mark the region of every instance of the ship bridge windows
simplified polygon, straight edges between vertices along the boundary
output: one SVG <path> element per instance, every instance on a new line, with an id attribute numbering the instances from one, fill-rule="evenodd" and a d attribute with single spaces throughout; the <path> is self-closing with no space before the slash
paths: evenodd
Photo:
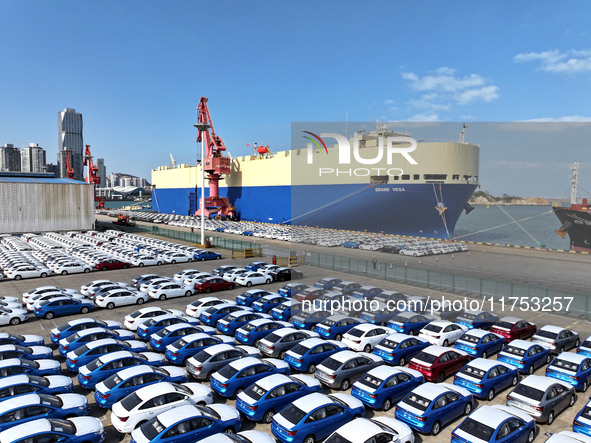
<path id="1" fill-rule="evenodd" d="M 460 180 L 460 176 L 459 174 L 456 174 L 452 175 L 452 180 Z"/>
<path id="2" fill-rule="evenodd" d="M 370 177 L 370 184 L 375 185 L 383 184 L 387 184 L 389 179 L 389 176 L 387 175 L 376 175 Z"/>
<path id="3" fill-rule="evenodd" d="M 413 180 L 419 180 L 420 178 L 420 174 L 413 174 Z"/>
<path id="4" fill-rule="evenodd" d="M 464 180 L 469 181 L 473 178 L 472 177 L 471 175 L 465 175 L 463 176 Z"/>
<path id="5" fill-rule="evenodd" d="M 447 178 L 447 174 L 424 174 L 424 180 L 446 180 Z"/>
<path id="6" fill-rule="evenodd" d="M 410 180 L 410 174 L 404 174 L 401 176 L 402 180 Z"/>

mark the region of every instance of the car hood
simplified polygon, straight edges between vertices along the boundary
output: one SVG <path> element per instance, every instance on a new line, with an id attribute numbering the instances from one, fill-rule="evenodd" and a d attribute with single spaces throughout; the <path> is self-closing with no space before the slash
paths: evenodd
<path id="1" fill-rule="evenodd" d="M 35 360 L 39 365 L 39 369 L 42 370 L 52 369 L 56 368 L 60 368 L 60 362 L 57 361 L 52 359 L 38 359 L 40 360 Z"/>
<path id="2" fill-rule="evenodd" d="M 161 354 L 154 352 L 141 352 L 142 356 L 146 357 L 148 362 L 153 363 L 164 362 L 164 358 Z"/>
<path id="3" fill-rule="evenodd" d="M 83 396 L 79 394 L 73 393 L 67 393 L 65 394 L 61 394 L 57 395 L 63 402 L 62 408 L 66 409 L 71 408 L 79 407 L 88 405 L 87 399 Z"/>
<path id="4" fill-rule="evenodd" d="M 193 395 L 190 396 L 195 402 L 203 401 L 203 398 L 206 397 L 211 396 L 211 389 L 206 386 L 200 383 L 184 383 L 183 385 L 192 391 Z"/>
<path id="5" fill-rule="evenodd" d="M 76 429 L 76 435 L 79 436 L 92 433 L 102 433 L 104 429 L 102 423 L 99 418 L 91 417 L 74 417 L 69 419 L 74 425 Z"/>

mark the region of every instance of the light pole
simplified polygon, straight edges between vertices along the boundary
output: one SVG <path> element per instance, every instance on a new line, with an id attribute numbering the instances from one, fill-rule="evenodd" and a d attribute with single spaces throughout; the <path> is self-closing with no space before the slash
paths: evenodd
<path id="1" fill-rule="evenodd" d="M 204 145 L 204 141 L 205 137 L 203 133 L 207 131 L 211 126 L 206 123 L 202 122 L 194 125 L 200 132 L 201 138 L 201 197 L 200 207 L 201 215 L 201 227 L 200 231 L 201 235 L 201 244 L 205 246 L 204 232 L 205 214 L 205 175 L 204 166 L 205 160 Z"/>

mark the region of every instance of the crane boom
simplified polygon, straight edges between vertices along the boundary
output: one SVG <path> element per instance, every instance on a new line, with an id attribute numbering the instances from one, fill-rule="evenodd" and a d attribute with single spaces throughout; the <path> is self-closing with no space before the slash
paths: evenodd
<path id="1" fill-rule="evenodd" d="M 72 179 L 76 178 L 75 177 L 75 173 L 73 167 L 72 169 L 71 160 L 71 151 L 67 149 L 65 149 L 66 155 L 66 168 L 67 178 Z"/>
<path id="2" fill-rule="evenodd" d="M 94 200 L 98 203 L 97 208 L 102 209 L 104 208 L 104 199 L 96 194 L 96 188 L 100 183 L 100 178 L 98 168 L 93 161 L 93 157 L 90 150 L 90 145 L 85 145 L 86 149 L 85 150 L 84 161 L 83 165 L 87 168 L 87 174 L 85 179 L 86 183 L 90 183 L 94 184 L 95 196 Z"/>

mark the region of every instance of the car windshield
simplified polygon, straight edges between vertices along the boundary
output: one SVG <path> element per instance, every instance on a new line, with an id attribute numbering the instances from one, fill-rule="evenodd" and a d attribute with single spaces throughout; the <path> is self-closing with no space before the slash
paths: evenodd
<path id="1" fill-rule="evenodd" d="M 379 343 L 380 346 L 383 346 L 391 349 L 395 349 L 399 344 L 400 343 L 395 340 L 386 338 Z"/>
<path id="2" fill-rule="evenodd" d="M 121 404 L 126 411 L 130 411 L 134 409 L 137 405 L 139 405 L 142 401 L 138 395 L 134 392 L 125 397 L 121 402 Z"/>
<path id="3" fill-rule="evenodd" d="M 228 314 L 228 315 L 222 319 L 225 321 L 226 321 L 230 322 L 236 319 L 239 315 L 243 315 L 242 313 L 238 314 L 239 313 L 237 313 Z"/>
<path id="4" fill-rule="evenodd" d="M 364 334 L 365 330 L 364 332 L 362 329 L 354 327 L 355 328 L 353 328 L 346 333 L 354 337 L 360 337 Z"/>
<path id="5" fill-rule="evenodd" d="M 479 440 L 486 441 L 490 441 L 495 430 L 481 422 L 475 420 L 469 417 L 464 420 L 459 429 L 474 437 Z"/>
<path id="6" fill-rule="evenodd" d="M 58 419 L 48 419 L 52 431 L 58 433 L 71 434 L 69 435 L 75 434 L 76 428 L 70 421 Z"/>
<path id="7" fill-rule="evenodd" d="M 514 324 L 506 321 L 499 321 L 493 326 L 495 327 L 503 329 L 511 330 Z"/>
<path id="8" fill-rule="evenodd" d="M 291 404 L 285 408 L 281 411 L 281 415 L 288 421 L 293 424 L 297 424 L 305 417 L 306 413 L 297 407 L 293 404 Z"/>
<path id="9" fill-rule="evenodd" d="M 241 329 L 245 330 L 245 331 L 249 332 L 253 330 L 257 327 L 255 324 L 251 323 L 247 323 L 247 324 L 241 327 Z"/>
<path id="10" fill-rule="evenodd" d="M 486 371 L 467 365 L 460 372 L 468 376 L 473 377 L 479 380 L 483 378 L 486 373 Z"/>
<path id="11" fill-rule="evenodd" d="M 78 348 L 73 351 L 75 355 L 79 356 L 82 355 L 88 351 L 89 351 L 90 347 L 89 349 L 88 345 L 84 345 Z"/>
<path id="12" fill-rule="evenodd" d="M 44 386 L 46 387 L 50 385 L 50 383 L 48 379 L 44 377 L 32 375 L 28 376 L 30 382 L 35 384 L 39 386 Z"/>
<path id="13" fill-rule="evenodd" d="M 141 311 L 136 311 L 131 314 L 130 315 L 131 318 L 136 318 L 143 313 L 139 312 Z"/>
<path id="14" fill-rule="evenodd" d="M 323 360 L 321 364 L 322 366 L 334 371 L 338 369 L 342 364 L 342 363 L 332 358 L 328 358 L 328 359 Z"/>
<path id="15" fill-rule="evenodd" d="M 541 400 L 543 396 L 545 391 L 537 389 L 533 387 L 522 384 L 518 384 L 512 393 L 523 396 L 527 398 L 539 401 Z"/>
<path id="16" fill-rule="evenodd" d="M 68 323 L 66 323 L 57 327 L 57 330 L 61 332 L 65 330 L 66 330 L 72 326 Z"/>
<path id="17" fill-rule="evenodd" d="M 328 439 L 326 439 L 324 443 L 351 443 L 351 440 L 346 439 L 346 438 L 341 435 L 337 431 L 332 434 Z"/>
<path id="18" fill-rule="evenodd" d="M 87 364 L 86 366 L 89 371 L 93 371 L 99 368 L 104 364 L 101 360 L 100 358 L 96 358 Z"/>
<path id="19" fill-rule="evenodd" d="M 415 358 L 415 359 L 428 363 L 433 363 L 438 357 L 439 356 L 435 355 L 425 352 L 420 352 Z"/>
<path id="20" fill-rule="evenodd" d="M 415 393 L 411 392 L 406 397 L 403 402 L 419 410 L 424 411 L 429 407 L 431 401 Z"/>
<path id="21" fill-rule="evenodd" d="M 428 324 L 423 328 L 426 330 L 432 332 L 436 332 L 436 333 L 440 332 L 443 328 L 443 326 L 432 324 Z"/>
<path id="22" fill-rule="evenodd" d="M 255 384 L 253 384 L 244 391 L 244 393 L 254 400 L 258 400 L 268 391 Z"/>
<path id="23" fill-rule="evenodd" d="M 464 313 L 458 318 L 468 320 L 474 320 L 476 318 L 476 314 L 468 313 Z"/>
<path id="24" fill-rule="evenodd" d="M 265 340 L 271 343 L 275 343 L 279 341 L 282 338 L 276 333 L 271 333 L 266 336 L 265 336 L 264 340 Z"/>
<path id="25" fill-rule="evenodd" d="M 293 354 L 298 355 L 300 356 L 304 355 L 308 352 L 309 348 L 305 346 L 300 343 L 299 343 L 294 346 L 294 347 L 290 349 L 290 352 L 295 353 Z"/>
<path id="26" fill-rule="evenodd" d="M 205 406 L 194 406 L 201 412 L 202 416 L 204 416 L 212 419 L 219 420 L 220 416 L 216 411 L 209 407 Z"/>
<path id="27" fill-rule="evenodd" d="M 146 438 L 151 441 L 159 435 L 166 427 L 159 421 L 157 417 L 156 417 L 141 427 L 141 431 Z"/>
<path id="28" fill-rule="evenodd" d="M 480 337 L 468 334 L 466 334 L 462 336 L 460 340 L 475 344 L 478 344 L 479 340 L 480 342 Z"/>
<path id="29" fill-rule="evenodd" d="M 585 340 L 581 346 L 582 347 L 587 348 L 591 348 L 591 340 Z"/>
<path id="30" fill-rule="evenodd" d="M 118 374 L 115 374 L 109 377 L 103 382 L 108 389 L 112 389 L 123 381 L 121 377 L 120 378 Z"/>
<path id="31" fill-rule="evenodd" d="M 407 315 L 402 314 L 398 314 L 392 318 L 391 321 L 400 323 L 404 323 L 403 324 L 409 320 L 409 316 Z"/>
<path id="32" fill-rule="evenodd" d="M 526 349 L 519 348 L 514 346 L 509 345 L 504 348 L 502 352 L 510 354 L 521 357 L 525 355 L 526 351 Z"/>
<path id="33" fill-rule="evenodd" d="M 556 332 L 553 332 L 545 330 L 539 330 L 535 335 L 536 337 L 540 337 L 544 338 L 553 339 L 558 335 Z"/>
<path id="34" fill-rule="evenodd" d="M 577 363 L 571 362 L 561 359 L 557 358 L 551 365 L 551 366 L 560 368 L 566 370 L 575 372 L 578 370 L 579 364 Z"/>
<path id="35" fill-rule="evenodd" d="M 219 369 L 218 374 L 224 377 L 224 378 L 229 379 L 235 375 L 238 371 L 238 370 L 233 367 L 229 364 Z"/>
<path id="36" fill-rule="evenodd" d="M 359 378 L 359 383 L 369 387 L 372 388 L 377 388 L 382 384 L 383 380 L 370 374 L 367 374 L 360 379 Z"/>
<path id="37" fill-rule="evenodd" d="M 591 420 L 591 408 L 590 406 L 586 406 L 581 413 L 581 417 L 583 417 L 589 420 Z"/>

